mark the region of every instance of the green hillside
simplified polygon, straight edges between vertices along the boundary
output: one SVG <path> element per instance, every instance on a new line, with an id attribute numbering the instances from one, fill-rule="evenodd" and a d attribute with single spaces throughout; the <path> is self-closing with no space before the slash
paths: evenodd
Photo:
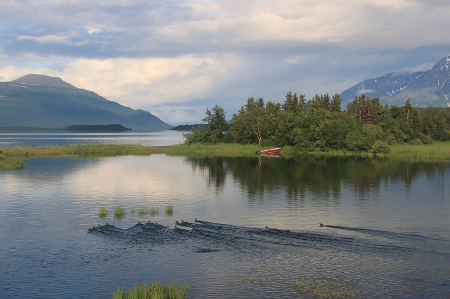
<path id="1" fill-rule="evenodd" d="M 21 82 L 20 78 L 14 81 L 0 83 L 0 126 L 13 126 L 51 128 L 66 127 L 72 125 L 91 125 L 120 124 L 133 130 L 160 130 L 169 129 L 173 126 L 168 125 L 152 114 L 142 110 L 135 110 L 112 101 L 107 100 L 93 92 L 76 88 L 68 84 L 64 86 L 61 79 L 34 74 L 34 78 L 39 79 L 40 85 L 26 76 L 21 78 L 29 79 Z M 44 76 L 47 80 L 42 84 Z M 58 83 L 52 85 L 52 81 Z"/>

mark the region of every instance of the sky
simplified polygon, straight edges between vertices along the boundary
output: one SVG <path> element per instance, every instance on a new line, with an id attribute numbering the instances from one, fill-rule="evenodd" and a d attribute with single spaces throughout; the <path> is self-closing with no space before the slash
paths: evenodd
<path id="1" fill-rule="evenodd" d="M 436 63 L 450 53 L 450 2 L 446 0 L 210 0 L 187 1 L 143 0 L 1 0 L 0 5 L 0 82 L 10 81 L 27 74 L 40 74 L 59 77 L 77 87 L 93 91 L 106 98 L 131 108 L 149 111 L 165 122 L 172 125 L 198 123 L 205 115 L 206 109 L 218 105 L 224 108 L 229 119 L 252 97 L 282 103 L 287 92 L 305 94 L 308 100 L 316 94 L 340 93 L 364 80 L 381 76 L 391 72 L 408 72 L 429 70 Z"/>

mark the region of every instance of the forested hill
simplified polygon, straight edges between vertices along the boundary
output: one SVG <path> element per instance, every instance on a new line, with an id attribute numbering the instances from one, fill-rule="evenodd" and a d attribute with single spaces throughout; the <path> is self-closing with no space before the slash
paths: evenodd
<path id="1" fill-rule="evenodd" d="M 431 70 L 425 72 L 403 73 L 390 73 L 380 77 L 366 80 L 348 89 L 341 93 L 342 101 L 345 105 L 348 101 L 352 101 L 357 97 L 363 94 L 372 98 L 377 97 L 383 102 L 391 105 L 402 106 L 409 97 L 412 107 L 445 107 L 450 106 L 450 55 L 435 64 Z"/>
<path id="2" fill-rule="evenodd" d="M 133 109 L 108 100 L 91 91 L 77 88 L 59 78 L 40 75 L 28 75 L 10 82 L 0 82 L 0 127 L 13 127 L 57 128 L 75 125 L 95 125 L 120 124 L 135 131 L 140 130 L 152 131 L 169 129 L 172 127 L 147 111 Z"/>

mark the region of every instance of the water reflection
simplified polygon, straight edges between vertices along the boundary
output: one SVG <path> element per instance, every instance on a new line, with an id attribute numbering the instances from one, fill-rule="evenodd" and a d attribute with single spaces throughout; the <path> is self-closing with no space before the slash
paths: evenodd
<path id="1" fill-rule="evenodd" d="M 408 189 L 413 185 L 415 181 L 425 175 L 428 180 L 433 180 L 437 177 L 443 177 L 449 169 L 449 164 L 445 162 L 406 161 L 391 159 L 378 159 L 359 157 L 301 157 L 286 159 L 272 159 L 253 157 L 187 157 L 186 162 L 192 165 L 193 170 L 197 169 L 207 173 L 207 184 L 218 191 L 222 191 L 229 173 L 233 180 L 239 183 L 249 197 L 260 197 L 266 192 L 270 193 L 279 190 L 285 191 L 288 200 L 302 199 L 311 193 L 315 199 L 336 199 L 340 197 L 342 189 L 347 186 L 351 186 L 361 199 L 367 198 L 366 195 L 378 192 L 381 186 L 391 183 L 402 184 Z"/>

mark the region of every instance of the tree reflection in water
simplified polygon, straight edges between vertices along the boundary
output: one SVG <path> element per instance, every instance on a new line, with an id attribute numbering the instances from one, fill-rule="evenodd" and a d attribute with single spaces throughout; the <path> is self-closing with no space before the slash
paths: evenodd
<path id="1" fill-rule="evenodd" d="M 429 180 L 436 176 L 443 176 L 449 168 L 449 164 L 444 161 L 435 162 L 421 161 L 409 161 L 386 158 L 346 157 L 319 157 L 305 156 L 290 158 L 242 157 L 212 157 L 186 157 L 186 162 L 191 164 L 194 170 L 207 171 L 208 185 L 218 192 L 222 192 L 228 175 L 236 182 L 240 184 L 242 188 L 249 198 L 259 197 L 266 193 L 281 191 L 285 192 L 288 200 L 301 200 L 308 194 L 312 194 L 315 200 L 336 200 L 340 198 L 341 190 L 344 186 L 351 186 L 362 200 L 368 194 L 377 192 L 382 184 L 394 183 L 404 184 L 408 190 L 416 179 L 424 174 Z"/>

